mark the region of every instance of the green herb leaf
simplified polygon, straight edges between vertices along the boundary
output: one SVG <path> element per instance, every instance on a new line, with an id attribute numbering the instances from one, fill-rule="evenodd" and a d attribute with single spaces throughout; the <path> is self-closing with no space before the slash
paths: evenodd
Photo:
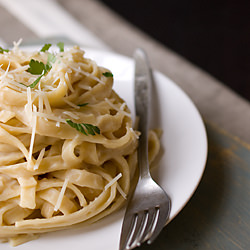
<path id="1" fill-rule="evenodd" d="M 101 74 L 104 75 L 106 77 L 113 77 L 113 74 L 110 72 L 105 72 Z"/>
<path id="2" fill-rule="evenodd" d="M 56 56 L 50 53 L 49 53 L 47 58 L 47 62 L 45 66 L 45 73 L 46 73 L 52 68 L 52 64 L 55 63 L 56 59 Z"/>
<path id="3" fill-rule="evenodd" d="M 39 75 L 43 73 L 46 69 L 45 64 L 42 62 L 36 61 L 38 60 L 31 59 L 30 64 L 29 62 L 29 67 L 27 71 L 32 74 L 37 75 Z"/>
<path id="4" fill-rule="evenodd" d="M 51 44 L 45 44 L 40 51 L 43 52 L 45 52 L 49 50 L 49 48 L 53 45 Z"/>
<path id="5" fill-rule="evenodd" d="M 34 88 L 45 74 L 52 68 L 52 62 L 53 64 L 56 60 L 56 56 L 52 55 L 54 54 L 49 53 L 48 56 L 46 65 L 42 62 L 36 61 L 38 60 L 31 59 L 29 66 L 30 66 L 27 71 L 32 74 L 37 75 L 41 74 L 33 83 L 27 86 L 28 87 Z"/>
<path id="6" fill-rule="evenodd" d="M 66 119 L 66 121 L 70 126 L 74 128 L 78 131 L 86 135 L 87 135 L 87 134 L 81 124 L 75 123 L 71 120 L 70 119 Z"/>
<path id="7" fill-rule="evenodd" d="M 66 119 L 66 121 L 70 126 L 74 128 L 78 131 L 86 135 L 91 134 L 89 135 L 93 135 L 100 134 L 100 129 L 98 127 L 91 124 L 83 123 L 76 123 L 69 119 Z"/>
<path id="8" fill-rule="evenodd" d="M 38 83 L 41 79 L 44 74 L 43 74 L 39 76 L 33 83 L 26 87 L 34 88 Z"/>
<path id="9" fill-rule="evenodd" d="M 47 65 L 50 65 L 50 67 L 53 62 L 54 64 L 56 60 L 56 56 L 50 53 L 48 55 L 47 61 Z"/>
<path id="10" fill-rule="evenodd" d="M 22 85 L 24 85 L 22 86 L 28 87 L 28 86 L 21 82 L 18 83 Z"/>
<path id="11" fill-rule="evenodd" d="M 81 103 L 83 104 L 79 104 L 76 106 L 82 107 L 88 105 L 88 103 Z"/>
<path id="12" fill-rule="evenodd" d="M 83 123 L 82 125 L 86 128 L 88 134 L 95 135 L 96 134 L 100 134 L 100 129 L 96 126 L 90 125 L 92 124 L 87 124 Z"/>
<path id="13" fill-rule="evenodd" d="M 0 48 L 0 53 L 6 52 L 10 52 L 9 51 L 8 49 L 3 49 L 1 46 Z"/>
<path id="14" fill-rule="evenodd" d="M 60 52 L 64 52 L 64 43 L 62 42 L 58 42 L 57 44 L 58 48 L 59 46 Z"/>

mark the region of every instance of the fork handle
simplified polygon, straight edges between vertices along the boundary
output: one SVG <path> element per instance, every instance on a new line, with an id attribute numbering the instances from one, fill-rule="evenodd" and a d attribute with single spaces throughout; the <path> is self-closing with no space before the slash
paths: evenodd
<path id="1" fill-rule="evenodd" d="M 151 91 L 153 79 L 152 78 L 152 73 L 146 53 L 141 49 L 136 49 L 134 54 L 135 66 L 135 79 L 134 90 L 135 108 L 136 114 L 139 118 L 139 123 L 138 128 L 141 133 L 139 138 L 138 155 L 138 162 L 140 173 L 140 177 L 142 178 L 150 175 L 149 169 L 148 154 L 148 140 L 149 122 L 151 102 Z"/>

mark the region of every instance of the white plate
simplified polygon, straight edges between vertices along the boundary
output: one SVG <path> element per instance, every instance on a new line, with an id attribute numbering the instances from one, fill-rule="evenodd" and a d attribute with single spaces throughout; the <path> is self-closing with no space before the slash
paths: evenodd
<path id="1" fill-rule="evenodd" d="M 161 158 L 159 165 L 153 171 L 152 175 L 159 184 L 164 188 L 171 198 L 172 202 L 172 209 L 170 215 L 170 221 L 174 218 L 186 204 L 196 189 L 199 183 L 204 170 L 207 156 L 207 139 L 204 124 L 198 111 L 188 96 L 174 83 L 169 78 L 158 72 L 154 72 L 155 84 L 153 93 L 152 118 L 152 127 L 159 127 L 163 129 L 163 135 L 161 141 L 164 152 Z M 80 250 L 84 249 L 91 250 L 118 250 L 120 233 L 124 209 L 101 220 L 101 221 L 87 227 L 76 226 L 72 228 L 57 232 L 42 234 L 39 239 L 26 243 L 17 247 L 18 250 L 44 250 L 53 250 L 57 249 L 64 250 L 69 249 Z M 86 49 L 86 57 L 89 57 L 97 61 L 98 65 L 109 68 L 113 72 L 114 78 L 114 88 L 121 97 L 126 101 L 134 115 L 133 88 L 133 79 L 134 65 L 132 59 L 117 54 L 95 50 Z M 13 249 L 5 244 L 6 249 Z M 0 244 L 1 250 L 4 245 Z"/>

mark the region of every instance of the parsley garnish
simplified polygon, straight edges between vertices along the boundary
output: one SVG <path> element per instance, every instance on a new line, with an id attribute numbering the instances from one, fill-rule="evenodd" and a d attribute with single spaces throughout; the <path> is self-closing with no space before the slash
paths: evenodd
<path id="1" fill-rule="evenodd" d="M 106 77 L 113 77 L 113 74 L 110 72 L 105 72 L 101 74 L 104 75 Z"/>
<path id="2" fill-rule="evenodd" d="M 88 103 L 81 103 L 83 104 L 79 104 L 76 106 L 82 107 L 88 105 Z"/>
<path id="3" fill-rule="evenodd" d="M 49 50 L 49 48 L 53 45 L 51 44 L 45 44 L 40 51 L 43 52 L 45 52 Z"/>
<path id="4" fill-rule="evenodd" d="M 52 68 L 52 63 L 55 63 L 56 59 L 56 56 L 50 53 L 49 52 L 47 60 L 47 64 L 46 64 L 48 68 L 48 70 Z"/>
<path id="5" fill-rule="evenodd" d="M 40 80 L 41 80 L 42 76 L 44 76 L 44 74 L 41 75 L 31 84 L 26 87 L 28 87 L 33 88 L 37 85 Z"/>
<path id="6" fill-rule="evenodd" d="M 62 42 L 58 42 L 57 44 L 58 48 L 59 46 L 60 52 L 64 52 L 64 43 Z"/>
<path id="7" fill-rule="evenodd" d="M 56 60 L 56 57 L 52 54 L 50 53 L 48 54 L 47 63 L 45 64 L 36 60 L 32 59 L 31 60 L 29 64 L 28 72 L 34 75 L 40 75 L 33 83 L 27 86 L 27 87 L 34 88 L 45 74 L 52 68 L 52 62 L 53 64 Z"/>
<path id="8" fill-rule="evenodd" d="M 46 67 L 44 63 L 42 62 L 36 61 L 38 60 L 31 59 L 29 63 L 29 67 L 27 71 L 32 74 L 35 75 L 39 75 L 43 73 L 43 71 L 47 70 L 46 69 Z"/>
<path id="9" fill-rule="evenodd" d="M 27 87 L 34 88 L 45 74 L 52 68 L 52 64 L 55 63 L 56 59 L 56 56 L 51 53 L 48 53 L 47 62 L 46 64 L 43 63 L 33 59 L 31 59 L 29 63 L 29 68 L 26 70 L 30 73 L 34 75 L 40 75 L 32 84 L 28 85 L 28 86 L 22 83 L 19 83 Z M 52 45 L 53 44 L 47 43 L 49 44 L 45 44 L 40 51 L 41 52 L 47 52 Z M 62 52 L 64 51 L 64 43 L 62 42 L 57 43 L 58 48 L 59 46 L 60 52 Z M 0 53 L 7 52 L 10 50 L 6 50 L 1 47 L 0 48 Z"/>
<path id="10" fill-rule="evenodd" d="M 70 126 L 74 128 L 78 131 L 86 135 L 91 134 L 89 135 L 93 135 L 100 134 L 100 129 L 98 127 L 91 124 L 83 123 L 76 123 L 69 119 L 66 119 L 66 121 Z"/>
<path id="11" fill-rule="evenodd" d="M 10 52 L 9 51 L 8 49 L 3 49 L 1 46 L 0 48 L 0 53 L 6 52 Z"/>

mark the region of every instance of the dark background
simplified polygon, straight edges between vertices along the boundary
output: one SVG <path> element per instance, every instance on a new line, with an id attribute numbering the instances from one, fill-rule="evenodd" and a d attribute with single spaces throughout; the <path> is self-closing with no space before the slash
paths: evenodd
<path id="1" fill-rule="evenodd" d="M 138 27 L 169 48 L 173 50 L 212 75 L 250 101 L 250 4 L 250 0 L 246 1 L 236 0 L 210 0 L 208 1 L 200 0 L 105 0 L 100 0 L 127 20 Z"/>

